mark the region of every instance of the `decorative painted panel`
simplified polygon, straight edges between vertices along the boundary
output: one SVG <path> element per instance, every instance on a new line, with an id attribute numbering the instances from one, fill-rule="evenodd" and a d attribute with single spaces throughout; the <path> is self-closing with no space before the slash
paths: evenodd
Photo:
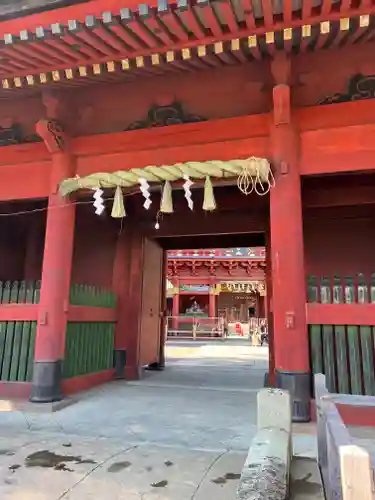
<path id="1" fill-rule="evenodd" d="M 191 123 L 205 121 L 206 119 L 198 115 L 190 114 L 186 112 L 182 104 L 178 101 L 174 101 L 166 105 L 156 104 L 150 107 L 147 114 L 147 118 L 143 120 L 137 121 L 130 125 L 126 130 L 134 130 L 147 128 L 162 127 L 187 123 Z"/>
<path id="2" fill-rule="evenodd" d="M 256 247 L 252 248 L 244 247 L 237 247 L 239 248 L 217 249 L 205 249 L 183 250 L 172 250 L 168 251 L 168 259 L 207 259 L 207 258 L 214 259 L 247 259 L 265 260 L 265 247 Z"/>
<path id="3" fill-rule="evenodd" d="M 369 99 L 375 98 L 375 75 L 370 75 L 356 74 L 349 80 L 348 84 L 347 91 L 343 93 L 336 93 L 332 95 L 326 97 L 318 103 L 322 105 Z"/>
<path id="4" fill-rule="evenodd" d="M 192 292 L 190 293 L 198 292 L 202 292 L 209 293 L 209 289 L 210 289 L 209 285 L 205 285 L 197 284 L 198 285 L 193 284 L 189 285 L 190 284 L 181 284 L 180 287 L 180 291 L 185 292 Z"/>

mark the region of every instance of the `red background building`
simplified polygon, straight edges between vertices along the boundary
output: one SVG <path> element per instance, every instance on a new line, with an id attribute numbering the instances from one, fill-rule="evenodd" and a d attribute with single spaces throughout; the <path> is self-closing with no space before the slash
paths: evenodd
<path id="1" fill-rule="evenodd" d="M 259 317 L 264 318 L 266 314 L 265 289 L 265 248 L 240 248 L 195 250 L 170 250 L 167 255 L 167 278 L 171 286 L 168 293 L 169 299 L 167 306 L 169 316 L 177 317 L 182 316 L 191 316 L 193 302 L 197 303 L 199 314 L 210 318 L 225 317 L 230 322 L 240 321 L 247 323 L 250 317 Z"/>

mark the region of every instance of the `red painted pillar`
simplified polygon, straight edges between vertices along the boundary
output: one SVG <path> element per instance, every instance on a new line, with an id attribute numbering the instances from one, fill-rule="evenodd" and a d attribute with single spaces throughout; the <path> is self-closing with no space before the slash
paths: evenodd
<path id="1" fill-rule="evenodd" d="M 179 292 L 173 296 L 172 303 L 172 328 L 177 330 L 178 326 L 178 319 L 180 312 L 180 297 Z"/>
<path id="2" fill-rule="evenodd" d="M 75 168 L 74 158 L 68 153 L 63 151 L 57 151 L 52 154 L 51 185 L 51 191 L 49 196 L 42 270 L 42 279 L 34 361 L 33 378 L 30 399 L 35 402 L 51 402 L 61 399 L 61 393 L 62 361 L 64 357 L 65 345 L 65 336 L 69 303 L 70 283 L 73 250 L 75 217 L 75 205 L 70 203 L 68 199 L 62 199 L 58 193 L 58 184 L 62 179 L 74 176 Z"/>
<path id="3" fill-rule="evenodd" d="M 275 387 L 276 384 L 275 379 L 275 357 L 274 334 L 273 312 L 272 299 L 272 269 L 270 235 L 268 231 L 266 234 L 266 289 L 267 293 L 266 297 L 266 311 L 268 339 L 269 349 L 269 378 L 268 383 L 271 387 Z"/>
<path id="4" fill-rule="evenodd" d="M 214 291 L 210 290 L 209 295 L 209 317 L 212 318 L 216 317 L 216 295 L 212 292 Z"/>
<path id="5" fill-rule="evenodd" d="M 266 296 L 260 296 L 261 306 L 261 318 L 266 318 L 267 314 L 267 307 L 266 300 Z"/>
<path id="6" fill-rule="evenodd" d="M 276 169 L 276 184 L 270 194 L 270 221 L 272 280 L 272 294 L 276 380 L 277 386 L 290 390 L 293 400 L 293 421 L 309 421 L 310 415 L 311 380 L 309 361 L 309 348 L 305 306 L 305 283 L 301 191 L 301 182 L 299 170 L 299 137 L 291 122 L 290 101 L 290 87 L 285 84 L 275 85 L 273 90 L 274 112 L 274 121 L 271 132 L 273 161 Z"/>

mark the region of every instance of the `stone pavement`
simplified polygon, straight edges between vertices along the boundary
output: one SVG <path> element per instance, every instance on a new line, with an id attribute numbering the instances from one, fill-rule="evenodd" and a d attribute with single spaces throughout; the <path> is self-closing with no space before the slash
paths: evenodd
<path id="1" fill-rule="evenodd" d="M 0 496 L 2 500 L 80 500 L 84 499 L 139 500 L 229 500 L 233 497 L 250 442 L 256 430 L 256 392 L 262 385 L 268 357 L 267 348 L 252 347 L 244 339 L 236 341 L 201 343 L 177 342 L 168 345 L 167 352 L 168 367 L 164 372 L 148 373 L 142 381 L 132 382 L 118 381 L 93 390 L 79 397 L 77 402 L 55 413 L 35 412 L 28 406 L 24 411 L 0 412 Z M 315 437 L 311 435 L 295 436 L 294 444 L 297 454 L 315 456 Z"/>

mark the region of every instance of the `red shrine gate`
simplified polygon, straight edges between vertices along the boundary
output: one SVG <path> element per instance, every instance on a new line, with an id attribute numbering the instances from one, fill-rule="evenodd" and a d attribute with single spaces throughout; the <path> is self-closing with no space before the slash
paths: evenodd
<path id="1" fill-rule="evenodd" d="M 37 402 L 56 400 L 64 394 L 113 378 L 113 345 L 119 359 L 126 352 L 126 377 L 138 377 L 141 364 L 163 364 L 161 325 L 164 248 L 267 245 L 267 290 L 270 297 L 269 322 L 273 325 L 271 375 L 277 385 L 293 388 L 295 419 L 308 419 L 311 371 L 325 371 L 332 390 L 375 395 L 374 301 L 361 303 L 322 301 L 328 290 L 352 289 L 354 275 L 358 288 L 367 288 L 375 266 L 373 258 L 375 210 L 374 175 L 375 156 L 373 30 L 374 6 L 368 0 L 299 2 L 286 1 L 273 10 L 272 2 L 261 0 L 254 10 L 246 0 L 240 0 L 235 10 L 231 2 L 177 0 L 176 4 L 160 2 L 153 8 L 130 1 L 124 9 L 118 0 L 98 0 L 27 17 L 0 21 L 5 43 L 1 47 L 0 199 L 5 213 L 19 216 L 1 218 L 1 252 L 2 303 L 0 307 L 1 333 L 1 391 L 16 390 Z M 272 167 L 276 183 L 267 196 L 242 196 L 235 185 L 250 156 Z M 87 188 L 96 189 L 100 183 L 117 219 L 94 216 Z M 182 190 L 187 177 L 207 186 L 194 192 L 194 212 L 190 211 Z M 140 177 L 150 180 L 152 205 L 144 211 L 142 197 L 138 194 Z M 172 187 L 174 211 L 160 220 L 160 230 L 154 229 L 160 206 L 160 184 L 167 213 Z M 325 292 L 306 302 L 306 276 L 319 277 L 310 288 Z M 62 202 L 58 191 L 65 181 L 76 193 Z M 261 170 L 249 175 L 260 186 Z"/>

